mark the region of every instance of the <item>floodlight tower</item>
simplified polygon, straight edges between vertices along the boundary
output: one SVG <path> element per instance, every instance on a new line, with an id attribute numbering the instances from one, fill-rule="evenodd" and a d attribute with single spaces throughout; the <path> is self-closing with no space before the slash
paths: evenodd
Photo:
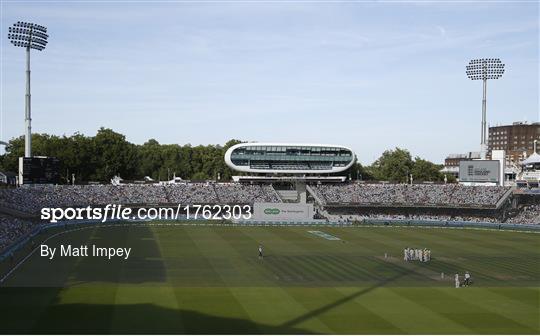
<path id="1" fill-rule="evenodd" d="M 13 27 L 9 27 L 8 39 L 14 46 L 26 48 L 26 85 L 25 108 L 25 157 L 32 157 L 31 146 L 31 106 L 30 83 L 30 50 L 35 49 L 41 51 L 45 49 L 48 37 L 46 27 L 32 23 L 18 21 L 17 23 L 13 24 Z"/>
<path id="2" fill-rule="evenodd" d="M 499 58 L 485 58 L 481 59 L 472 59 L 466 67 L 466 75 L 472 80 L 482 80 L 483 82 L 482 116 L 481 129 L 481 155 L 484 160 L 487 152 L 487 138 L 486 115 L 486 102 L 487 80 L 490 79 L 498 79 L 504 74 L 504 65 Z"/>

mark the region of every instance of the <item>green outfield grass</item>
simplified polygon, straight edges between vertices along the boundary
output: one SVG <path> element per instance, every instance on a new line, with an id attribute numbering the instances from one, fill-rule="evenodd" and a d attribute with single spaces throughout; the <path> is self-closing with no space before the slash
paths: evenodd
<path id="1" fill-rule="evenodd" d="M 132 247 L 132 255 L 127 261 L 116 259 L 109 261 L 94 257 L 55 258 L 53 262 L 34 254 L 8 277 L 0 289 L 0 331 L 5 333 L 347 333 L 392 334 L 410 333 L 431 334 L 536 334 L 540 333 L 540 234 L 461 229 L 368 227 L 329 228 L 292 227 L 134 226 L 117 227 L 89 227 L 52 238 L 46 243 L 54 248 L 62 244 L 93 244 L 103 247 Z M 429 263 L 405 263 L 400 255 L 405 246 L 431 248 L 433 260 Z M 455 289 L 453 285 L 453 273 L 462 274 L 468 270 L 476 281 L 472 287 Z M 332 241 L 310 234 L 307 230 L 318 230 L 339 237 L 342 241 Z M 257 249 L 259 242 L 265 246 L 265 259 L 258 260 Z M 26 247 L 16 258 L 21 259 L 30 250 Z M 10 267 L 7 260 L 0 270 L 5 273 Z"/>

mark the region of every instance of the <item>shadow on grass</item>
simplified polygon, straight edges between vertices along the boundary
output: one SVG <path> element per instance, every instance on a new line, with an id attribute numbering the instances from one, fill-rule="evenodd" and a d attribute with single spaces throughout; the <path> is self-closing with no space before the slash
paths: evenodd
<path id="1" fill-rule="evenodd" d="M 54 299 L 56 293 L 55 289 L 47 288 L 50 294 L 45 296 L 41 293 L 41 299 L 33 303 L 29 294 L 19 302 L 15 299 L 1 304 L 0 309 L 0 333 L 5 334 L 313 334 L 312 331 L 290 327 L 266 325 L 245 319 L 216 316 L 189 310 L 172 309 L 151 304 L 50 304 Z"/>
<path id="2" fill-rule="evenodd" d="M 294 326 L 332 310 L 338 306 L 355 299 L 366 294 L 397 280 L 407 275 L 411 274 L 416 273 L 414 270 L 402 267 L 394 264 L 392 266 L 398 273 L 395 275 L 388 278 L 382 280 L 371 286 L 366 288 L 316 309 L 312 311 L 281 324 L 281 327 L 287 328 L 291 328 Z M 377 262 L 382 263 L 381 260 Z"/>

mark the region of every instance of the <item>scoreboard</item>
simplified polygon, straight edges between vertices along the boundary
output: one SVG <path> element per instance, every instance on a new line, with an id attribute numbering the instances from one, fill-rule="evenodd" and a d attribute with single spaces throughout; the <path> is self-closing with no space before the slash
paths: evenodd
<path id="1" fill-rule="evenodd" d="M 500 164 L 498 160 L 464 160 L 459 162 L 459 182 L 478 182 L 483 183 L 488 182 L 495 183 L 499 183 Z"/>
<path id="2" fill-rule="evenodd" d="M 59 159 L 51 157 L 19 157 L 19 184 L 58 184 L 60 179 L 59 168 Z"/>

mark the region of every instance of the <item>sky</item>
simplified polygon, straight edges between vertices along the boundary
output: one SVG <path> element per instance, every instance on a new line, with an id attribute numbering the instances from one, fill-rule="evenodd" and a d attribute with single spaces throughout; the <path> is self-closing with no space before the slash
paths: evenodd
<path id="1" fill-rule="evenodd" d="M 408 149 L 412 154 L 441 164 L 448 154 L 479 150 L 481 114 L 482 83 L 466 78 L 465 67 L 471 58 L 500 58 L 507 66 L 502 79 L 488 81 L 487 113 L 489 125 L 508 124 L 515 121 L 539 122 L 539 2 L 462 1 L 458 2 L 334 1 L 211 1 L 203 2 L 183 1 L 1 1 L 0 84 L 0 140 L 6 141 L 24 133 L 25 49 L 12 46 L 7 39 L 7 27 L 20 20 L 48 26 L 49 42 L 45 51 L 32 51 L 32 132 L 69 136 L 76 132 L 93 136 L 101 126 L 125 134 L 129 141 L 140 145 L 152 137 L 161 143 L 222 144 L 231 139 L 265 142 L 291 142 L 345 145 L 353 149 L 362 164 L 371 164 L 385 150 L 397 147 Z"/>

